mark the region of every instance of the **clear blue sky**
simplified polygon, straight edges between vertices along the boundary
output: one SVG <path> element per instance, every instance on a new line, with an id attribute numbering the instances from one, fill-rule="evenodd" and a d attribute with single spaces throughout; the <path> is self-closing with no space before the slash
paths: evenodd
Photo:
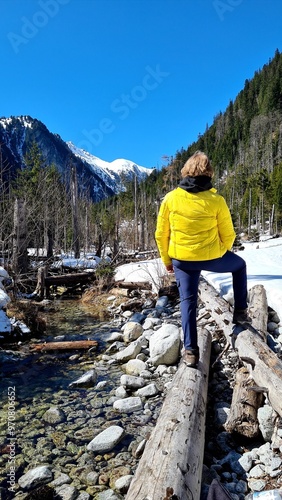
<path id="1" fill-rule="evenodd" d="M 225 110 L 230 100 L 234 100 L 248 79 L 273 57 L 276 49 L 282 52 L 282 0 L 0 0 L 1 107 L 0 116 L 29 115 L 42 121 L 52 132 L 108 162 L 123 157 L 146 167 L 161 167 L 164 163 L 162 156 L 174 156 L 177 151 L 190 145 L 213 121 L 218 112 Z"/>

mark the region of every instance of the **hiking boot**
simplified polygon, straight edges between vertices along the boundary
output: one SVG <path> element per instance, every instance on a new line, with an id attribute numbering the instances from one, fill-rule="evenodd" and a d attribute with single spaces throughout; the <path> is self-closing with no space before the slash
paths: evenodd
<path id="1" fill-rule="evenodd" d="M 199 360 L 199 350 L 197 349 L 193 349 L 189 350 L 185 350 L 185 351 L 182 358 L 185 364 L 190 367 L 197 367 Z"/>
<path id="2" fill-rule="evenodd" d="M 247 309 L 235 309 L 233 315 L 233 323 L 237 324 L 244 323 L 251 323 L 252 320 L 251 319 L 248 315 Z"/>

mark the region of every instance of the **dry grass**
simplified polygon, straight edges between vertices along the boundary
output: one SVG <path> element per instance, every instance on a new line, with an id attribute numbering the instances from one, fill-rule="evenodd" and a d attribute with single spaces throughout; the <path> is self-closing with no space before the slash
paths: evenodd
<path id="1" fill-rule="evenodd" d="M 40 310 L 40 305 L 33 302 L 21 300 L 12 300 L 7 307 L 6 313 L 9 318 L 14 318 L 19 321 L 21 321 L 28 326 L 33 334 L 39 334 L 43 333 L 46 329 L 46 316 Z"/>
<path id="2" fill-rule="evenodd" d="M 126 290 L 116 289 L 111 289 L 110 293 L 100 293 L 96 291 L 98 290 L 93 288 L 88 290 L 84 293 L 82 298 L 81 303 L 87 306 L 88 311 L 90 311 L 94 318 L 101 320 L 101 321 L 108 319 L 113 315 L 109 309 L 112 306 L 117 307 L 121 304 L 125 302 L 127 298 L 127 294 Z M 112 296 L 116 297 L 112 300 L 109 300 L 109 297 L 114 297 Z"/>

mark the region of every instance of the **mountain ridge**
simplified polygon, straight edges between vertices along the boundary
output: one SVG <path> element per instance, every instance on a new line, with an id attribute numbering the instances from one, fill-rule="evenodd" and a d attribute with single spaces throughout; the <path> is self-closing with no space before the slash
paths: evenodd
<path id="1" fill-rule="evenodd" d="M 5 177 L 15 177 L 17 169 L 25 169 L 25 156 L 33 142 L 37 143 L 47 165 L 54 164 L 63 178 L 69 173 L 70 166 L 74 166 L 77 172 L 78 186 L 80 194 L 88 192 L 93 202 L 98 202 L 105 198 L 126 190 L 126 183 L 132 181 L 135 177 L 139 183 L 152 173 L 153 169 L 140 166 L 130 160 L 122 159 L 117 159 L 111 162 L 107 162 L 77 147 L 71 142 L 66 142 L 57 134 L 50 132 L 44 123 L 28 115 L 0 117 L 0 139 L 2 162 L 9 175 Z"/>

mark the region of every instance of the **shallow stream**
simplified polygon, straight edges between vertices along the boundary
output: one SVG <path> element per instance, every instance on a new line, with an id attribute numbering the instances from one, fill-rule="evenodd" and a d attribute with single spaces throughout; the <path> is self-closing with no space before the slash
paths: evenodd
<path id="1" fill-rule="evenodd" d="M 15 351 L 10 360 L 3 363 L 0 369 L 0 394 L 2 405 L 7 397 L 7 387 L 16 387 L 17 401 L 29 403 L 34 397 L 47 392 L 56 392 L 62 389 L 67 389 L 70 383 L 81 375 L 85 370 L 82 365 L 92 360 L 105 348 L 104 335 L 114 328 L 110 323 L 96 321 L 91 313 L 91 309 L 75 300 L 65 301 L 53 301 L 50 310 L 43 313 L 46 319 L 46 332 L 34 341 L 38 342 L 43 340 L 49 342 L 54 340 L 79 340 L 84 339 L 97 340 L 98 346 L 89 353 L 85 350 L 52 351 L 28 354 L 28 343 L 24 341 L 22 346 L 15 346 Z M 8 347 L 2 344 L 2 350 Z"/>

